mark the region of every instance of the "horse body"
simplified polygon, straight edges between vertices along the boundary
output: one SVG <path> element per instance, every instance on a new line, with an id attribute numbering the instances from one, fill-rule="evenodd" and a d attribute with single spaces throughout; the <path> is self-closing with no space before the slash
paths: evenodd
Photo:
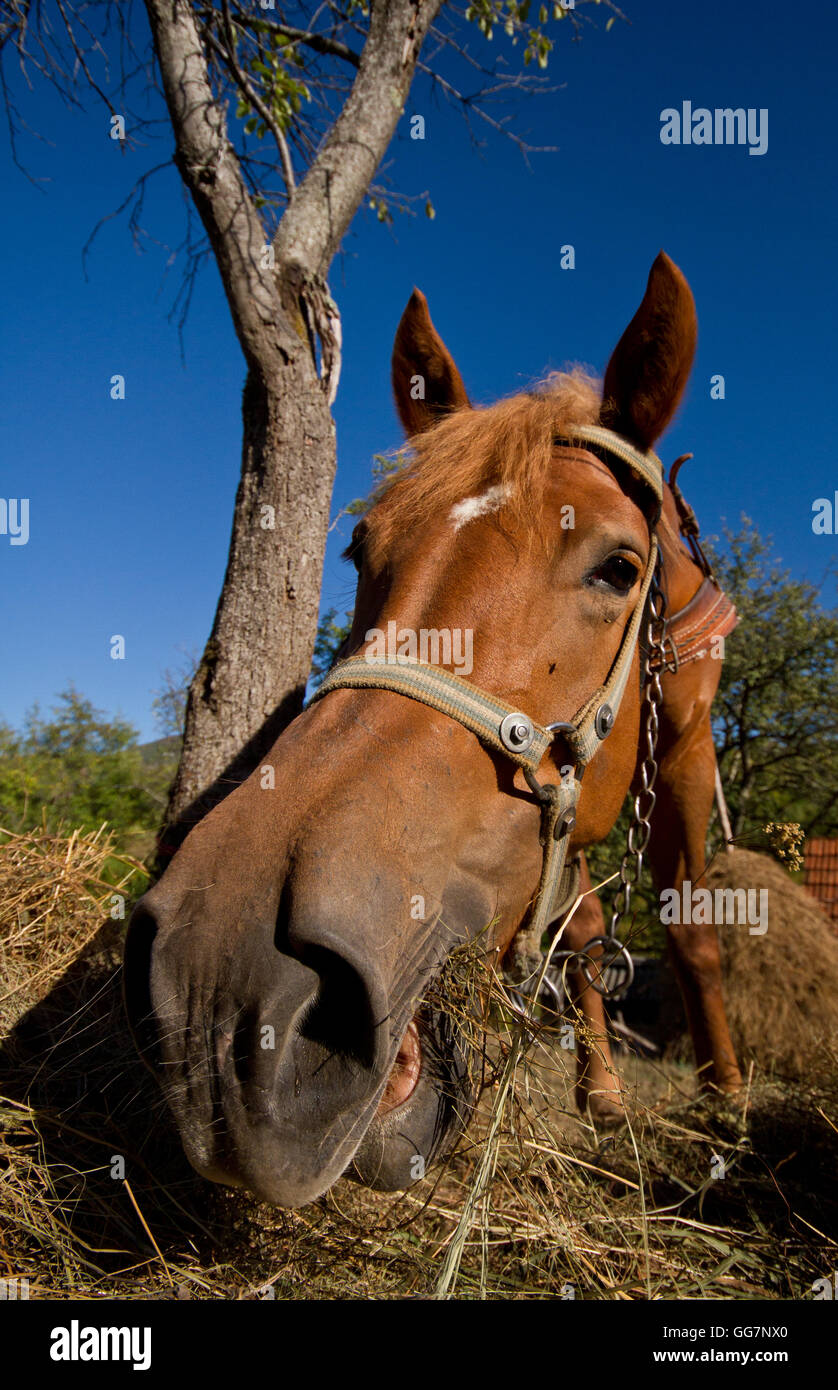
<path id="1" fill-rule="evenodd" d="M 190 1161 L 210 1179 L 242 1185 L 279 1205 L 299 1205 L 325 1191 L 350 1165 L 360 1180 L 385 1188 L 407 1187 L 462 1129 L 470 1106 L 462 1044 L 427 1002 L 428 989 L 453 947 L 491 932 L 488 949 L 499 962 L 527 919 L 540 870 L 539 809 L 522 774 L 448 715 L 388 690 L 336 689 L 302 712 L 255 771 L 193 829 L 165 873 L 136 908 L 126 946 L 126 1004 L 138 1046 L 158 1072 Z M 471 682 L 547 722 L 570 720 L 611 669 L 635 607 L 656 521 L 636 478 L 585 447 L 560 442 L 570 426 L 601 423 L 646 451 L 674 413 L 689 372 L 696 338 L 693 299 L 679 270 L 662 254 L 653 267 L 644 301 L 611 358 L 602 396 L 581 376 L 563 377 L 555 388 L 476 412 L 419 295 L 413 294 L 397 334 L 392 367 L 396 400 L 416 455 L 357 528 L 351 549 L 360 575 L 349 652 L 364 653 L 371 630 L 467 630 L 474 635 Z M 715 767 L 709 716 L 719 665 L 706 660 L 665 675 L 657 803 L 650 852 L 661 887 L 700 877 Z M 714 927 L 673 927 L 672 946 L 703 1081 L 733 1090 L 740 1082 L 721 1003 L 719 952 Z M 609 833 L 636 771 L 641 712 L 638 657 L 612 732 L 587 769 L 570 850 L 580 852 Z M 688 603 L 703 579 L 679 540 L 671 493 L 657 527 L 670 612 Z M 620 1108 L 619 1091 L 600 1057 L 582 1057 L 579 1098 L 601 1112 Z M 580 947 L 601 928 L 595 897 L 587 897 L 567 932 Z M 574 992 L 595 1030 L 602 1031 L 602 999 L 574 976 Z M 569 753 L 557 736 L 538 775 L 558 781 Z"/>

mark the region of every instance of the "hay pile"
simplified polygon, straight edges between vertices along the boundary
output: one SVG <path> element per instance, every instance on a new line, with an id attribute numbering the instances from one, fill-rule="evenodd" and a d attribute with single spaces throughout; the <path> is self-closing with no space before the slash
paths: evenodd
<path id="1" fill-rule="evenodd" d="M 787 870 L 771 856 L 737 848 L 731 853 L 720 853 L 713 859 L 701 884 L 711 889 L 741 888 L 767 892 L 767 931 L 751 935 L 747 925 L 723 925 L 718 928 L 723 964 L 723 989 L 734 1045 L 741 1064 L 755 1063 L 763 1073 L 804 1081 L 813 1076 L 835 1077 L 838 1073 L 838 938 L 816 900 L 791 878 Z M 685 1043 L 679 1049 L 679 1055 L 688 1056 Z"/>
<path id="2" fill-rule="evenodd" d="M 117 853 L 111 836 L 104 825 L 94 832 L 17 834 L 0 828 L 0 1032 L 8 1031 L 27 1005 L 47 992 L 50 985 L 93 939 L 105 917 L 115 922 L 119 911 L 125 912 L 128 895 L 141 891 L 148 874 L 138 861 Z"/>
<path id="3" fill-rule="evenodd" d="M 185 1162 L 157 1088 L 133 1053 L 120 1007 L 120 921 L 101 922 L 112 888 L 113 848 L 103 837 L 69 836 L 66 840 L 19 837 L 0 847 L 0 898 L 5 904 L 0 975 L 0 1274 L 30 1278 L 30 1296 L 207 1299 L 456 1297 L 596 1299 L 802 1297 L 838 1263 L 838 1199 L 831 1186 L 838 1093 L 825 1085 L 785 1087 L 753 1077 L 743 1113 L 696 1097 L 690 1068 L 620 1060 L 629 1091 L 629 1126 L 606 1136 L 574 1115 L 572 1057 L 556 1046 L 556 1033 L 521 1019 L 499 990 L 484 1056 L 485 1087 L 475 1120 L 453 1157 L 405 1196 L 376 1195 L 343 1180 L 325 1197 L 298 1212 L 277 1211 L 199 1180 Z M 454 1007 L 469 999 L 469 981 L 458 981 Z M 712 1177 L 719 1157 L 727 1167 L 723 1182 Z M 114 1173 L 114 1155 L 125 1158 L 124 1177 Z"/>

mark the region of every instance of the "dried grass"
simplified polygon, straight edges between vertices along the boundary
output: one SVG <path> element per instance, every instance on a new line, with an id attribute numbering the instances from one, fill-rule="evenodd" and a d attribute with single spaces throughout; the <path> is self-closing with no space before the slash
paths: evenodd
<path id="1" fill-rule="evenodd" d="M 119 910 L 115 894 L 126 900 L 145 882 L 148 873 L 139 861 L 116 852 L 112 836 L 103 825 L 95 832 L 17 833 L 0 828 L 0 1026 L 7 1031 L 28 1002 L 36 999 L 94 937 L 104 916 Z"/>
<path id="2" fill-rule="evenodd" d="M 15 905 L 4 917 L 0 1070 L 0 1273 L 30 1278 L 30 1296 L 212 1299 L 457 1297 L 598 1299 L 804 1297 L 838 1259 L 838 1203 L 831 1184 L 838 1099 L 835 1087 L 765 1082 L 753 1072 L 744 1115 L 719 1100 L 696 1100 L 689 1068 L 621 1059 L 630 1097 L 628 1127 L 601 1134 L 572 1111 L 573 1074 L 548 1019 L 522 1019 L 494 981 L 491 1020 L 479 1057 L 483 1090 L 476 1117 L 454 1156 L 405 1196 L 376 1195 L 343 1180 L 324 1198 L 297 1212 L 278 1211 L 200 1181 L 186 1165 L 155 1086 L 133 1054 L 119 1003 L 120 922 L 101 921 L 108 845 L 81 837 L 45 844 L 32 837 L 0 849 L 0 899 Z M 487 1018 L 485 978 L 477 951 L 455 962 L 440 991 L 461 1018 Z M 113 1161 L 125 1157 L 125 1182 Z"/>

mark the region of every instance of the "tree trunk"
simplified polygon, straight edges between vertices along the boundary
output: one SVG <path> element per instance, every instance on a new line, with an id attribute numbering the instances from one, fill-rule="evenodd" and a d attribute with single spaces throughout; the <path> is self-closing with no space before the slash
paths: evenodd
<path id="1" fill-rule="evenodd" d="M 228 565 L 209 640 L 189 690 L 183 754 L 171 794 L 160 850 L 163 857 L 175 850 L 193 824 L 255 768 L 285 726 L 300 711 L 310 669 L 318 615 L 322 558 L 326 541 L 335 468 L 335 433 L 328 402 L 308 351 L 303 351 L 267 386 L 258 371 L 250 369 L 244 391 L 242 474 L 237 493 Z"/>

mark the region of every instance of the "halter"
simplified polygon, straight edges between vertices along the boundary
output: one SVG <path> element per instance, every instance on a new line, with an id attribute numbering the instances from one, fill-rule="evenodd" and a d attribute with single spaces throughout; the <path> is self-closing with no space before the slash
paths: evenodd
<path id="1" fill-rule="evenodd" d="M 513 706 L 440 667 L 391 655 L 383 657 L 354 656 L 335 664 L 311 699 L 312 704 L 337 689 L 381 689 L 410 697 L 456 720 L 488 746 L 520 767 L 541 808 L 540 841 L 543 851 L 541 876 L 529 923 L 515 937 L 511 977 L 517 984 L 535 975 L 541 963 L 540 942 L 545 929 L 577 896 L 579 877 L 578 860 L 566 863 L 585 768 L 615 725 L 629 677 L 658 560 L 658 544 L 653 524 L 649 556 L 638 599 L 607 677 L 570 721 L 542 725 Z M 584 443 L 628 466 L 654 495 L 658 516 L 663 498 L 663 465 L 655 453 L 639 451 L 620 435 L 601 426 L 577 426 L 557 444 Z M 557 733 L 570 748 L 575 764 L 573 772 L 557 784 L 541 783 L 535 773 Z"/>

